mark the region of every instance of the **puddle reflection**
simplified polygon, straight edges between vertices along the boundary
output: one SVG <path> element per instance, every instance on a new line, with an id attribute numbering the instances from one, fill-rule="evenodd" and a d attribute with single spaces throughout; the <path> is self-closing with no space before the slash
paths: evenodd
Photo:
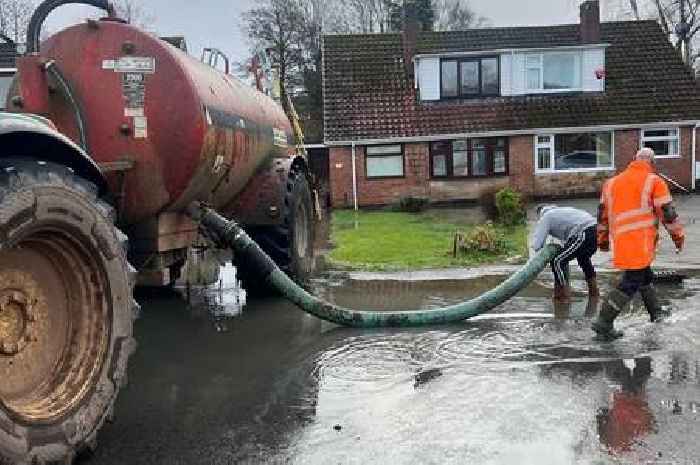
<path id="1" fill-rule="evenodd" d="M 540 280 L 489 315 L 449 326 L 395 330 L 359 330 L 339 327 L 319 321 L 280 299 L 251 299 L 244 312 L 228 322 L 227 332 L 217 332 L 207 315 L 195 315 L 177 295 L 154 295 L 143 301 L 143 316 L 135 328 L 140 346 L 130 370 L 131 385 L 118 400 L 117 421 L 104 429 L 97 456 L 83 459 L 84 464 L 301 463 L 305 464 L 448 463 L 511 464 L 516 463 L 658 463 L 662 460 L 686 464 L 700 456 L 700 442 L 694 439 L 700 426 L 700 368 L 697 335 L 700 330 L 700 315 L 694 300 L 700 283 L 692 279 L 683 286 L 663 290 L 677 311 L 667 324 L 650 325 L 643 314 L 631 313 L 619 318 L 626 337 L 612 345 L 593 342 L 589 326 L 598 302 L 577 296 L 569 305 L 552 305 L 550 282 Z M 501 277 L 484 277 L 468 282 L 387 282 L 317 281 L 318 291 L 329 300 L 356 308 L 412 308 L 456 303 L 494 286 Z"/>

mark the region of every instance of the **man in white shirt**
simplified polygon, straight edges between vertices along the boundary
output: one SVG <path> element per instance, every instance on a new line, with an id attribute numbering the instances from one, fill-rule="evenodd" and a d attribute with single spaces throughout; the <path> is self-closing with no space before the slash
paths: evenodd
<path id="1" fill-rule="evenodd" d="M 599 291 L 597 286 L 596 275 L 591 259 L 597 250 L 596 219 L 585 211 L 570 207 L 561 207 L 554 205 L 542 205 L 537 208 L 538 220 L 533 237 L 533 248 L 536 252 L 545 246 L 547 238 L 551 235 L 563 244 L 562 250 L 551 262 L 552 269 L 555 281 L 554 300 L 565 301 L 570 299 L 569 274 L 569 261 L 576 259 L 584 274 L 588 285 L 589 297 L 599 297 Z"/>

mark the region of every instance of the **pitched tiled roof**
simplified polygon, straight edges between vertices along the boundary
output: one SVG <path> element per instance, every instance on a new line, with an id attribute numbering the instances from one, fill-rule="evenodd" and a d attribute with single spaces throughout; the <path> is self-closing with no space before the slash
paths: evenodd
<path id="1" fill-rule="evenodd" d="M 417 101 L 413 78 L 407 76 L 403 62 L 402 40 L 400 34 L 334 35 L 324 37 L 324 74 L 325 138 L 326 142 L 478 132 L 618 124 L 637 124 L 700 119 L 700 88 L 657 24 L 652 21 L 601 23 L 601 42 L 611 44 L 606 50 L 606 93 L 585 93 L 550 95 L 501 97 L 430 102 Z M 489 28 L 455 32 L 429 32 L 418 34 L 417 53 L 433 53 L 581 45 L 578 24 L 546 27 Z"/>
<path id="2" fill-rule="evenodd" d="M 16 68 L 17 49 L 15 43 L 0 43 L 0 68 Z"/>

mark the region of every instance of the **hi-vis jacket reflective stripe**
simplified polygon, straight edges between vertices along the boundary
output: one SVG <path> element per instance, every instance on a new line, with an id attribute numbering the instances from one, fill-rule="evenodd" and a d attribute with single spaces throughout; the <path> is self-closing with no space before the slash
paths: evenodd
<path id="1" fill-rule="evenodd" d="M 598 244 L 610 244 L 613 255 L 613 262 L 616 268 L 626 270 L 643 269 L 651 265 L 654 259 L 658 238 L 658 223 L 662 222 L 672 237 L 676 238 L 684 236 L 683 228 L 676 218 L 668 219 L 664 217 L 663 207 L 671 203 L 672 199 L 667 184 L 655 174 L 652 165 L 646 161 L 633 161 L 626 170 L 606 182 L 601 197 L 598 222 Z"/>

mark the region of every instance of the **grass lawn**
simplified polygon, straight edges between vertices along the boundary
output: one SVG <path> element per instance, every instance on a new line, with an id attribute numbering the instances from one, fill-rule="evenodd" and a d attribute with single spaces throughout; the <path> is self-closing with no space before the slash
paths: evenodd
<path id="1" fill-rule="evenodd" d="M 429 211 L 417 214 L 411 213 L 378 211 L 374 212 L 338 210 L 332 212 L 331 240 L 335 246 L 328 257 L 331 264 L 339 268 L 359 270 L 406 270 L 468 266 L 502 261 L 507 258 L 520 255 L 527 256 L 527 226 L 519 226 L 511 228 L 497 227 L 505 242 L 505 251 L 501 253 L 483 252 L 483 251 L 464 253 L 456 258 L 452 257 L 454 235 L 458 230 L 467 233 L 474 227 L 455 219 L 448 221 Z"/>

